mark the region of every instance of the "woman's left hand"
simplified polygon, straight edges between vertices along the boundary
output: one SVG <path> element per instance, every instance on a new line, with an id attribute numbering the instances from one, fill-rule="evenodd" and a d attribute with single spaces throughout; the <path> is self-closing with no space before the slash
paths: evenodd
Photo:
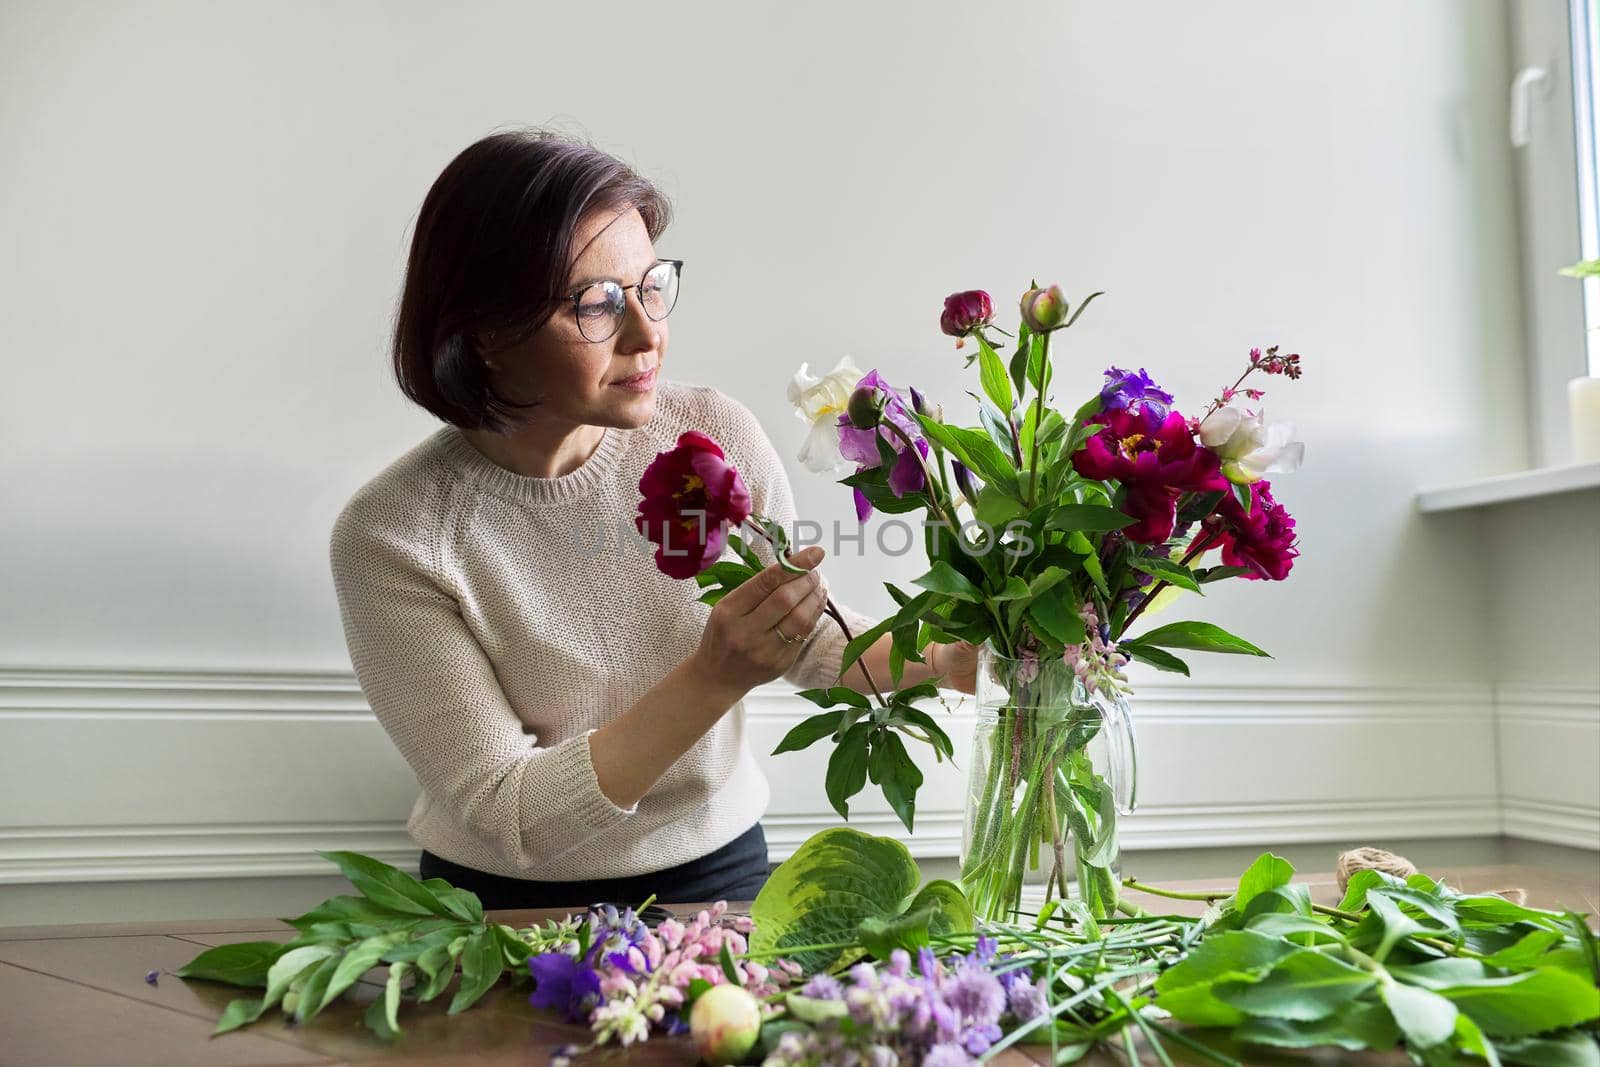
<path id="1" fill-rule="evenodd" d="M 931 671 L 943 686 L 970 694 L 975 693 L 978 647 L 971 643 L 962 641 L 949 644 L 931 644 L 927 646 L 926 661 Z"/>

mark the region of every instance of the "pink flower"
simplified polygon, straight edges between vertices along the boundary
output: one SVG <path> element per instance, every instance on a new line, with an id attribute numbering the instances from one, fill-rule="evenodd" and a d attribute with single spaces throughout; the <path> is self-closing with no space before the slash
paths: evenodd
<path id="1" fill-rule="evenodd" d="M 1159 417 L 1152 412 L 1126 409 L 1101 413 L 1092 420 L 1105 428 L 1090 437 L 1072 459 L 1075 470 L 1086 479 L 1121 481 L 1127 491 L 1119 507 L 1138 522 L 1120 532 L 1130 541 L 1152 544 L 1164 543 L 1171 535 L 1175 521 L 1177 495 L 1184 491 L 1205 488 L 1215 481 L 1221 463 L 1213 453 L 1197 445 L 1188 419 L 1174 411 Z"/>
<path id="2" fill-rule="evenodd" d="M 1205 521 L 1205 530 L 1222 547 L 1222 560 L 1225 565 L 1248 568 L 1250 572 L 1239 576 L 1254 580 L 1284 580 L 1299 553 L 1296 546 L 1295 521 L 1283 506 L 1274 500 L 1270 491 L 1270 482 L 1259 481 L 1251 484 L 1252 500 L 1250 510 L 1247 514 L 1231 492 L 1223 497 L 1216 513 Z"/>
<path id="3" fill-rule="evenodd" d="M 737 470 L 727 463 L 721 447 L 708 436 L 693 430 L 682 433 L 675 448 L 660 454 L 648 466 L 640 482 L 641 500 L 635 522 L 640 533 L 658 545 L 656 560 L 659 570 L 674 578 L 691 578 L 720 558 L 726 543 L 725 524 L 740 525 L 751 515 L 751 498 Z"/>

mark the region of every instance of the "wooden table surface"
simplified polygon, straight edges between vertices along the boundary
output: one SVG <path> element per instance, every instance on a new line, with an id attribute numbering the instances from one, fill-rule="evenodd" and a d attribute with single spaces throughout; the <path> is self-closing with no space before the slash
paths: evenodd
<path id="1" fill-rule="evenodd" d="M 379 1062 L 434 1067 L 452 1064 L 545 1066 L 552 1050 L 566 1043 L 584 1043 L 586 1031 L 528 1007 L 526 992 L 502 983 L 468 1012 L 447 1018 L 448 993 L 423 1006 L 407 1001 L 400 1010 L 404 1037 L 388 1045 L 361 1025 L 367 1004 L 382 994 L 384 969 L 376 969 L 306 1026 L 286 1025 L 276 1013 L 246 1028 L 213 1039 L 209 1036 L 225 1004 L 249 991 L 209 982 L 183 980 L 170 975 L 208 946 L 246 940 L 288 940 L 295 932 L 277 919 L 0 928 L 0 1061 L 6 1064 L 233 1065 L 244 1067 Z M 1600 912 L 1600 876 L 1581 878 L 1517 865 L 1429 871 L 1461 889 L 1480 891 L 1522 886 L 1533 906 Z M 1302 1056 L 1240 1049 L 1213 1034 L 1205 1039 L 1250 1064 L 1350 1063 L 1383 1065 L 1408 1063 L 1401 1053 L 1358 1055 L 1332 1049 Z M 596 1052 L 578 1063 L 691 1064 L 696 1060 L 686 1038 L 660 1038 L 633 1049 Z M 1049 1064 L 1049 1047 L 1012 1048 L 991 1062 L 1004 1065 Z M 495 920 L 522 927 L 564 913 L 546 910 L 493 912 Z M 1339 894 L 1332 875 L 1301 877 L 1319 902 L 1336 902 Z M 1171 884 L 1189 890 L 1232 890 L 1231 882 L 1203 881 Z M 1081 1062 L 1104 1065 L 1126 1063 L 1120 1053 L 1105 1050 Z M 1200 904 L 1161 900 L 1163 913 L 1197 913 Z M 151 969 L 163 972 L 154 986 L 144 979 Z M 671 910 L 688 914 L 699 907 L 686 905 Z"/>

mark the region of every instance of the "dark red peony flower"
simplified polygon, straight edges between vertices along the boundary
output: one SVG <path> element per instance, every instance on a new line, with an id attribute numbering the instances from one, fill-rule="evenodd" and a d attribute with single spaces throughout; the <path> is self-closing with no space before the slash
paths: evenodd
<path id="1" fill-rule="evenodd" d="M 1105 411 L 1092 420 L 1102 426 L 1071 459 L 1077 472 L 1086 479 L 1120 481 L 1127 489 L 1121 508 L 1138 522 L 1120 531 L 1131 541 L 1148 544 L 1163 543 L 1171 536 L 1175 520 L 1177 498 L 1181 492 L 1209 488 L 1216 482 L 1220 463 L 1213 453 L 1197 444 L 1184 416 L 1174 411 L 1163 414 L 1142 408 Z"/>
<path id="2" fill-rule="evenodd" d="M 1268 481 L 1258 481 L 1250 487 L 1253 494 L 1250 510 L 1247 514 L 1231 492 L 1222 499 L 1216 513 L 1205 521 L 1204 530 L 1221 549 L 1224 565 L 1249 568 L 1250 573 L 1238 576 L 1255 580 L 1284 580 L 1299 553 L 1296 546 L 1295 521 L 1285 508 L 1273 499 Z"/>
<path id="3" fill-rule="evenodd" d="M 693 430 L 682 433 L 675 448 L 659 454 L 646 469 L 638 487 L 643 495 L 635 522 L 640 534 L 657 545 L 656 562 L 660 571 L 674 578 L 691 578 L 719 559 L 726 544 L 726 524 L 739 525 L 751 515 L 751 498 L 737 470 L 727 463 L 722 449 L 711 437 Z"/>
<path id="4" fill-rule="evenodd" d="M 954 293 L 946 298 L 940 320 L 941 331 L 950 336 L 963 339 L 977 329 L 990 324 L 994 316 L 993 302 L 989 294 L 981 289 Z"/>

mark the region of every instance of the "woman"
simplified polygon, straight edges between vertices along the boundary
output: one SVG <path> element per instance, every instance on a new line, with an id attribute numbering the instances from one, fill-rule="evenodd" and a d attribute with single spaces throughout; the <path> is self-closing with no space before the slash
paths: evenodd
<path id="1" fill-rule="evenodd" d="M 751 411 L 716 389 L 661 378 L 681 263 L 659 258 L 653 244 L 667 226 L 671 206 L 653 185 L 604 152 L 539 131 L 492 134 L 460 153 L 431 187 L 417 219 L 393 346 L 394 368 L 404 393 L 446 423 L 355 492 L 331 532 L 331 564 L 351 658 L 365 696 L 422 786 L 407 828 L 422 848 L 420 872 L 477 892 L 487 907 L 581 906 L 593 902 L 752 900 L 770 870 L 761 824 L 770 790 L 745 741 L 744 694 L 779 677 L 803 686 L 837 685 L 845 636 L 824 609 L 820 546 L 793 553 L 801 575 L 773 565 L 710 608 L 694 583 L 664 577 L 632 531 L 643 468 L 690 427 L 713 436 L 744 477 L 757 512 L 792 527 L 795 506 L 782 464 Z M 929 665 L 907 665 L 906 685 L 941 671 L 970 692 L 976 651 L 961 644 L 935 649 Z M 887 678 L 887 636 L 861 657 L 876 677 Z M 865 688 L 859 667 L 842 681 Z M 849 612 L 853 629 L 873 621 Z"/>

